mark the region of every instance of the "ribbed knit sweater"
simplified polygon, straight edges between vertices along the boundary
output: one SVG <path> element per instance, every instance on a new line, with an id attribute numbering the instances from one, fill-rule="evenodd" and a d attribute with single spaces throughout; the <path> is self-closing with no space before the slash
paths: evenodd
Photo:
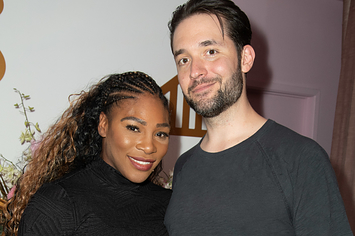
<path id="1" fill-rule="evenodd" d="M 40 235 L 84 235 L 88 236 L 111 235 L 168 235 L 165 228 L 163 221 L 166 209 L 170 199 L 171 191 L 167 190 L 148 181 L 141 184 L 136 184 L 131 182 L 124 177 L 116 170 L 101 159 L 92 163 L 80 170 L 65 176 L 57 181 L 43 185 L 35 194 L 31 199 L 22 216 L 19 229 L 19 236 L 24 235 L 29 235 L 33 236 Z"/>

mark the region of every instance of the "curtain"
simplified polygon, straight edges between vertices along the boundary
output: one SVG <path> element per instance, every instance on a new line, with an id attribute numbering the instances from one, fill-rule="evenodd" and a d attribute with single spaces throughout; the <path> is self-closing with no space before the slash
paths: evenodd
<path id="1" fill-rule="evenodd" d="M 334 125 L 332 145 L 330 159 L 337 176 L 339 186 L 344 202 L 350 224 L 354 233 L 355 231 L 355 0 L 344 0 L 343 19 L 342 51 L 341 68 L 337 100 Z"/>

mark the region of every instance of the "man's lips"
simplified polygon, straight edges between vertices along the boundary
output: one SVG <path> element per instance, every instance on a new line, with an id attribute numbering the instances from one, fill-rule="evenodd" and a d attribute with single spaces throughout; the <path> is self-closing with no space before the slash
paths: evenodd
<path id="1" fill-rule="evenodd" d="M 216 82 L 217 81 L 213 81 L 213 82 L 206 83 L 202 83 L 197 85 L 194 85 L 189 88 L 189 92 L 196 93 L 200 93 L 208 89 L 213 86 Z"/>
<path id="2" fill-rule="evenodd" d="M 132 165 L 137 169 L 143 171 L 148 171 L 153 165 L 155 161 L 155 160 L 140 158 L 142 157 L 134 157 L 128 156 L 130 161 L 131 161 Z"/>

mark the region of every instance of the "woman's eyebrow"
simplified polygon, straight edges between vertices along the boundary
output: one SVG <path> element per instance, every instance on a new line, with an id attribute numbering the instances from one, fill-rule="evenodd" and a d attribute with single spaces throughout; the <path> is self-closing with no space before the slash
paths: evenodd
<path id="1" fill-rule="evenodd" d="M 127 120 L 132 120 L 137 122 L 145 126 L 147 125 L 147 122 L 143 120 L 136 117 L 128 116 L 130 117 L 125 117 L 121 119 L 121 122 Z"/>
<path id="2" fill-rule="evenodd" d="M 137 122 L 145 126 L 147 125 L 147 122 L 143 120 L 136 117 L 130 116 L 129 117 L 125 117 L 121 119 L 121 122 L 127 120 L 132 120 Z M 158 127 L 166 127 L 170 128 L 170 125 L 167 123 L 159 123 L 155 126 Z"/>
<path id="3" fill-rule="evenodd" d="M 161 127 L 165 127 L 170 128 L 170 125 L 167 123 L 160 123 L 156 125 L 157 128 Z"/>

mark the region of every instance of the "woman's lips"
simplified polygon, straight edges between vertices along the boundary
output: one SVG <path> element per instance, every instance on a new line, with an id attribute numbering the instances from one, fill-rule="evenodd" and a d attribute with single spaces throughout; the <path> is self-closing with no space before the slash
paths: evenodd
<path id="1" fill-rule="evenodd" d="M 134 157 L 129 156 L 129 159 L 134 167 L 139 170 L 142 171 L 147 171 L 151 169 L 155 161 L 153 160 L 148 160 L 141 158 Z"/>

